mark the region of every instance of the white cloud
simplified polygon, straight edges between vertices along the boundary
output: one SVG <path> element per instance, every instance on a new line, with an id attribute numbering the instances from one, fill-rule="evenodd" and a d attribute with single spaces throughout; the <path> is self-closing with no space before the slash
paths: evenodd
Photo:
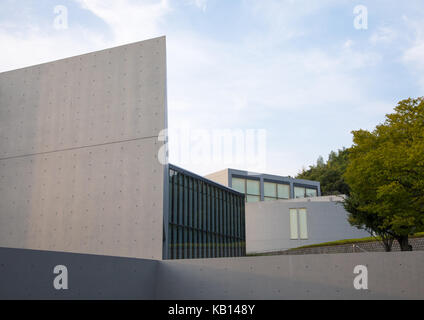
<path id="1" fill-rule="evenodd" d="M 416 21 L 411 20 L 404 16 L 404 20 L 408 26 L 413 31 L 412 33 L 414 36 L 409 47 L 404 50 L 402 58 L 403 63 L 407 66 L 416 77 L 418 81 L 422 91 L 424 91 L 424 24 L 422 20 Z"/>
<path id="2" fill-rule="evenodd" d="M 280 174 L 296 175 L 302 164 L 313 162 L 322 152 L 322 136 L 315 134 L 316 126 L 308 128 L 303 116 L 311 113 L 322 116 L 323 124 L 342 108 L 347 115 L 355 114 L 354 105 L 362 105 L 368 97 L 363 96 L 363 77 L 357 72 L 380 63 L 380 55 L 362 50 L 355 41 L 349 40 L 329 46 L 316 47 L 310 45 L 298 50 L 290 46 L 290 41 L 307 33 L 301 26 L 301 19 L 320 10 L 322 4 L 288 1 L 246 1 L 254 14 L 260 16 L 268 27 L 264 34 L 250 29 L 244 39 L 236 39 L 232 42 L 216 40 L 196 30 L 180 30 L 178 26 L 166 24 L 167 18 L 174 10 L 166 0 L 151 1 L 113 0 L 74 0 L 106 23 L 113 38 L 105 38 L 106 31 L 95 33 L 74 26 L 66 31 L 46 33 L 35 26 L 30 33 L 13 34 L 0 29 L 0 39 L 3 48 L 0 54 L 0 66 L 7 69 L 42 62 L 130 42 L 142 40 L 163 34 L 167 35 L 168 59 L 168 99 L 170 127 L 221 128 L 267 128 L 270 136 L 278 136 L 275 142 L 270 143 L 269 170 Z M 418 60 L 420 50 L 405 54 L 405 61 Z M 301 127 L 304 133 L 300 142 L 291 129 L 296 126 Z M 295 114 L 298 118 L 295 124 L 285 122 L 286 114 Z M 278 118 L 288 129 L 270 127 Z M 191 3 L 204 11 L 206 4 L 205 0 Z M 192 169 L 201 174 L 215 169 L 201 167 Z M 386 107 L 376 101 L 376 113 Z M 330 126 L 322 129 L 331 133 L 335 130 Z M 289 146 L 280 142 L 294 141 L 294 145 Z M 337 0 L 325 0 L 325 6 Z M 281 152 L 272 151 L 284 148 Z M 350 136 L 347 130 L 344 136 Z"/>
<path id="3" fill-rule="evenodd" d="M 90 11 L 109 25 L 113 34 L 115 40 L 118 44 L 138 41 L 142 39 L 153 38 L 162 35 L 160 26 L 165 16 L 171 10 L 167 0 L 152 1 L 152 0 L 139 1 L 129 0 L 75 0 L 84 8 Z"/>
<path id="4" fill-rule="evenodd" d="M 87 30 L 74 27 L 71 32 L 65 31 L 49 32 L 41 31 L 37 26 L 32 27 L 28 26 L 25 32 L 20 32 L 14 33 L 4 29 L 0 28 L 0 43 L 2 43 L 2 49 L 0 55 L 0 72 L 24 67 L 51 61 L 92 51 L 104 47 L 105 41 L 103 37 L 96 33 L 92 33 Z"/>
<path id="5" fill-rule="evenodd" d="M 193 5 L 200 9 L 204 12 L 205 12 L 207 8 L 207 4 L 208 0 L 187 0 L 189 4 Z"/>
<path id="6" fill-rule="evenodd" d="M 396 40 L 398 36 L 397 32 L 392 28 L 387 26 L 381 26 L 377 28 L 377 30 L 371 35 L 370 40 L 371 44 L 375 45 L 380 44 L 389 44 Z"/>

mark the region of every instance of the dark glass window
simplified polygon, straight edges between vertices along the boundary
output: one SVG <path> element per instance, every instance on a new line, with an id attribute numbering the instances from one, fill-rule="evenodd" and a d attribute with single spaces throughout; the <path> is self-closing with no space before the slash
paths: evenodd
<path id="1" fill-rule="evenodd" d="M 245 222 L 244 209 L 245 201 L 243 195 L 230 189 L 225 188 L 189 173 L 174 166 L 170 166 L 169 177 L 169 200 L 168 259 L 210 258 L 244 256 L 246 252 L 245 243 Z"/>

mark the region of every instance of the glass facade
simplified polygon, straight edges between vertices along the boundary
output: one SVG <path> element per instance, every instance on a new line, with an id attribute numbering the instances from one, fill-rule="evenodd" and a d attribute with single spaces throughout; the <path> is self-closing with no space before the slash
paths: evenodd
<path id="1" fill-rule="evenodd" d="M 232 257 L 245 256 L 246 252 L 245 219 L 245 201 L 243 195 L 192 174 L 176 167 L 170 165 L 169 179 L 168 259 L 182 259 Z"/>
<path id="2" fill-rule="evenodd" d="M 280 182 L 275 180 L 271 180 L 254 178 L 244 178 L 241 176 L 231 176 L 231 185 L 233 189 L 245 195 L 246 202 L 259 202 L 263 197 L 263 201 L 271 201 L 288 199 L 292 198 L 291 191 L 292 191 L 295 199 L 299 198 L 318 197 L 318 188 L 316 187 L 298 186 L 294 185 L 292 190 L 290 182 Z M 261 194 L 261 181 L 263 181 L 263 194 Z"/>
<path id="3" fill-rule="evenodd" d="M 296 187 L 294 188 L 295 198 L 304 198 L 313 197 L 317 197 L 318 195 L 317 189 L 308 188 L 302 187 Z"/>
<path id="4" fill-rule="evenodd" d="M 259 202 L 261 198 L 260 195 L 260 181 L 251 179 L 233 178 L 232 181 L 232 188 L 241 193 L 245 194 L 245 198 L 247 202 Z"/>
<path id="5" fill-rule="evenodd" d="M 281 184 L 269 182 L 264 182 L 264 200 L 267 201 L 271 201 L 281 199 L 289 199 L 290 197 L 290 186 L 285 184 Z"/>

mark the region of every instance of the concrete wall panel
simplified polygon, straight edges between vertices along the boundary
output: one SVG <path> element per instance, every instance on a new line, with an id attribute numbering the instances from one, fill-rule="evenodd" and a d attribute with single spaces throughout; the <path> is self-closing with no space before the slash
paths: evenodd
<path id="1" fill-rule="evenodd" d="M 410 253 L 371 253 L 326 255 L 288 256 L 254 257 L 221 259 L 175 261 L 164 261 L 159 264 L 157 290 L 159 299 L 168 299 L 249 300 L 264 299 L 275 300 L 310 299 L 424 299 L 424 254 L 419 252 Z M 353 283 L 356 276 L 354 270 L 359 264 L 368 267 L 368 290 L 356 290 Z"/>
<path id="2" fill-rule="evenodd" d="M 158 261 L 150 260 L 124 258 L 55 252 L 0 248 L 0 300 L 10 299 L 39 300 L 46 299 L 59 300 L 74 299 L 78 300 L 85 299 L 131 299 L 155 299 L 155 281 Z M 68 290 L 56 290 L 52 284 L 57 274 L 52 273 L 57 265 L 66 266 L 68 274 Z"/>
<path id="3" fill-rule="evenodd" d="M 233 258 L 220 259 L 156 261 L 89 255 L 0 248 L 0 299 L 160 299 L 181 300 L 185 299 L 232 300 L 269 299 L 274 300 L 289 299 L 424 299 L 424 252 L 418 252 L 336 254 L 330 255 L 284 256 Z M 52 271 L 56 265 L 65 265 L 68 270 L 68 290 L 54 290 L 53 281 L 56 276 Z M 368 271 L 368 290 L 358 290 L 354 288 L 355 268 L 359 265 L 366 266 Z"/>
<path id="4" fill-rule="evenodd" d="M 0 74 L 0 247 L 23 248 L 158 259 L 162 258 L 164 168 L 157 159 L 158 152 L 164 143 L 158 142 L 157 135 L 166 125 L 166 73 L 165 38 L 158 38 L 63 60 Z"/>
<path id="5" fill-rule="evenodd" d="M 120 141 L 145 137 L 157 137 L 159 132 L 163 129 L 166 115 L 165 104 L 166 58 L 164 37 L 133 44 L 26 68 L 0 74 L 0 159 L 5 158 Z"/>

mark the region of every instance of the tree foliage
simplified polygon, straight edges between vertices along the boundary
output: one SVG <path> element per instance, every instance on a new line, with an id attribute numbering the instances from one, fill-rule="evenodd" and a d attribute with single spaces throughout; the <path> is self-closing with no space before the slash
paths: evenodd
<path id="1" fill-rule="evenodd" d="M 304 169 L 296 178 L 318 181 L 320 182 L 322 195 L 332 195 L 349 194 L 349 188 L 343 176 L 346 170 L 348 159 L 348 149 L 343 148 L 343 149 L 336 152 L 332 151 L 329 156 L 328 160 L 326 163 L 321 156 L 317 161 L 317 164 L 312 166 L 307 170 Z"/>
<path id="2" fill-rule="evenodd" d="M 374 231 L 375 233 L 396 239 L 400 244 L 402 250 L 410 250 L 408 235 L 424 230 L 424 98 L 402 100 L 397 106 L 394 113 L 387 115 L 384 123 L 378 126 L 371 132 L 364 130 L 353 131 L 353 145 L 349 150 L 348 164 L 344 177 L 350 188 L 350 196 L 345 203 L 345 207 L 350 213 L 349 221 L 354 225 Z"/>

